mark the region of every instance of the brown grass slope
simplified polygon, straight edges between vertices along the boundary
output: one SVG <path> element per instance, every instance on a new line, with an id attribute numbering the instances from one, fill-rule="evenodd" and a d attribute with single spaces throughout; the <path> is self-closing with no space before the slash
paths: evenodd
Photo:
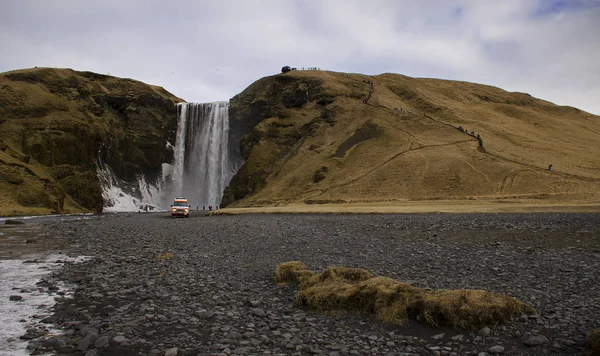
<path id="1" fill-rule="evenodd" d="M 223 203 L 239 207 L 294 203 L 361 202 L 439 199 L 495 199 L 502 198 L 598 201 L 600 189 L 600 117 L 573 108 L 558 106 L 522 93 L 511 93 L 494 87 L 471 83 L 432 79 L 421 79 L 392 74 L 373 76 L 320 71 L 293 71 L 259 80 L 231 100 L 230 116 L 233 123 L 240 122 L 252 123 L 253 130 L 241 138 L 242 151 L 247 160 L 226 191 Z M 484 148 L 480 148 L 477 139 L 458 130 L 459 125 L 482 136 Z M 370 88 L 369 81 L 375 81 L 375 91 L 367 106 L 362 102 Z M 548 164 L 554 165 L 554 171 L 548 172 Z"/>
<path id="2" fill-rule="evenodd" d="M 79 72 L 68 69 L 37 68 L 0 73 L 0 215 L 15 215 L 101 211 L 103 205 L 100 186 L 96 173 L 96 163 L 99 157 L 110 164 L 122 179 L 131 178 L 141 170 L 151 170 L 159 167 L 162 162 L 168 161 L 169 153 L 165 148 L 167 136 L 176 126 L 176 113 L 173 103 L 182 101 L 161 88 L 128 79 L 124 79 L 88 72 Z"/>

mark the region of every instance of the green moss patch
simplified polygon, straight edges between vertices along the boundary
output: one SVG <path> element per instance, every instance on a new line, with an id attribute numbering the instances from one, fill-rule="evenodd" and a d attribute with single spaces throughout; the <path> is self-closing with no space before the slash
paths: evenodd
<path id="1" fill-rule="evenodd" d="M 79 173 L 59 179 L 60 184 L 66 192 L 66 193 L 70 195 L 76 203 L 94 212 L 101 212 L 103 207 L 102 193 L 99 180 L 95 171 L 89 171 L 87 172 Z"/>
<path id="2" fill-rule="evenodd" d="M 600 329 L 593 329 L 589 334 L 587 338 L 587 355 L 590 356 L 600 356 Z"/>
<path id="3" fill-rule="evenodd" d="M 329 170 L 327 166 L 323 166 L 316 170 L 315 172 L 313 180 L 314 183 L 317 183 L 321 181 L 326 178 L 326 174 L 328 171 Z"/>
<path id="4" fill-rule="evenodd" d="M 477 330 L 483 327 L 508 321 L 523 314 L 533 314 L 536 310 L 529 305 L 514 298 L 480 290 L 442 290 L 432 291 L 419 288 L 385 277 L 373 277 L 371 273 L 363 269 L 340 267 L 329 267 L 322 272 L 317 274 L 307 268 L 302 262 L 294 261 L 277 265 L 275 273 L 277 283 L 291 283 L 299 285 L 300 291 L 296 294 L 295 305 L 319 312 L 352 312 L 374 314 L 382 321 L 403 325 L 408 319 L 418 319 L 431 326 L 445 326 L 467 330 Z"/>

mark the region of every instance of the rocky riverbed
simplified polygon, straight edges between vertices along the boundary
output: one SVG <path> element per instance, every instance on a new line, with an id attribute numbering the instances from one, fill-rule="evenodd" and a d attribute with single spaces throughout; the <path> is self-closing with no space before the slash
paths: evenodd
<path id="1" fill-rule="evenodd" d="M 77 264 L 66 264 L 53 278 L 78 286 L 74 298 L 59 301 L 53 316 L 40 321 L 55 324 L 64 331 L 62 335 L 40 337 L 36 330 L 30 330 L 30 348 L 34 353 L 48 350 L 83 355 L 308 355 L 312 354 L 335 355 L 585 355 L 585 337 L 591 329 L 600 327 L 600 214 L 519 214 L 283 215 L 193 216 L 188 219 L 172 219 L 162 214 L 117 214 L 82 220 L 42 222 L 48 238 L 67 242 L 69 254 L 92 256 L 91 260 Z M 325 315 L 308 312 L 292 305 L 297 286 L 279 286 L 272 282 L 277 263 L 299 259 L 315 272 L 331 265 L 365 268 L 377 275 L 386 276 L 424 288 L 439 289 L 483 289 L 516 297 L 534 306 L 539 313 L 477 331 L 430 328 L 412 320 L 403 327 L 383 324 L 370 315 Z"/>

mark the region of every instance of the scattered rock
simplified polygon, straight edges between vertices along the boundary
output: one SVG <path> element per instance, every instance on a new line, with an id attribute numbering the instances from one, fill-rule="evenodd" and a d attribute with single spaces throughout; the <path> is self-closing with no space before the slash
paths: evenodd
<path id="1" fill-rule="evenodd" d="M 89 333 L 83 337 L 78 341 L 76 345 L 76 349 L 80 351 L 86 351 L 89 347 L 90 345 L 94 344 L 98 337 L 98 335 L 94 333 Z"/>
<path id="2" fill-rule="evenodd" d="M 99 337 L 94 343 L 94 347 L 97 348 L 101 348 L 110 346 L 109 345 L 109 336 L 104 335 L 104 336 Z"/>
<path id="3" fill-rule="evenodd" d="M 117 335 L 113 337 L 112 341 L 116 343 L 121 343 L 125 341 L 126 339 L 124 335 Z"/>
<path id="4" fill-rule="evenodd" d="M 488 352 L 492 354 L 499 354 L 504 352 L 505 350 L 505 348 L 501 346 L 497 345 L 495 346 L 493 346 L 488 349 Z"/>
<path id="5" fill-rule="evenodd" d="M 486 337 L 490 335 L 491 331 L 489 328 L 490 327 L 485 327 L 480 330 L 479 330 L 478 334 L 483 337 Z"/>
<path id="6" fill-rule="evenodd" d="M 19 301 L 23 300 L 23 297 L 19 295 L 10 295 L 9 298 L 10 301 Z"/>
<path id="7" fill-rule="evenodd" d="M 528 346 L 532 347 L 541 345 L 549 343 L 549 339 L 542 335 L 530 335 L 532 336 L 527 336 L 522 339 L 522 343 Z"/>
<path id="8" fill-rule="evenodd" d="M 164 356 L 177 356 L 178 352 L 178 348 L 176 347 L 168 349 L 167 349 L 164 354 Z"/>
<path id="9" fill-rule="evenodd" d="M 77 289 L 74 300 L 60 301 L 53 316 L 41 315 L 33 320 L 44 321 L 38 329 L 48 328 L 47 321 L 65 331 L 60 337 L 34 337 L 44 334 L 36 329 L 26 335 L 34 338 L 30 350 L 70 351 L 91 356 L 118 354 L 126 351 L 161 356 L 178 345 L 177 355 L 257 355 L 261 354 L 366 355 L 491 355 L 503 347 L 502 355 L 552 353 L 558 356 L 580 354 L 584 347 L 582 336 L 600 319 L 600 297 L 584 285 L 598 285 L 598 256 L 579 249 L 537 247 L 552 241 L 568 244 L 565 234 L 584 227 L 594 232 L 600 224 L 600 219 L 594 215 L 529 214 L 381 215 L 318 215 L 236 216 L 181 220 L 162 219 L 158 214 L 142 214 L 127 218 L 121 214 L 109 214 L 100 218 L 48 223 L 54 233 L 68 239 L 73 253 L 95 257 L 82 264 L 65 263 L 56 274 L 34 287 L 19 286 L 12 293 L 26 288 L 27 293 L 50 292 L 63 281 Z M 391 330 L 363 315 L 347 314 L 326 315 L 294 306 L 296 285 L 280 286 L 272 282 L 273 268 L 280 261 L 300 259 L 316 271 L 333 264 L 368 268 L 373 274 L 409 281 L 418 287 L 484 289 L 513 296 L 538 306 L 537 315 L 494 326 L 493 331 L 475 330 L 458 335 L 444 328 L 429 329 L 437 338 L 419 337 L 421 327 Z M 523 335 L 542 335 L 553 340 L 535 349 L 526 349 Z M 514 225 L 509 239 L 498 233 L 507 221 Z M 156 256 L 170 250 L 179 258 L 170 260 L 156 260 Z M 559 267 L 576 271 L 581 278 L 573 279 L 573 274 L 560 272 Z M 452 272 L 447 269 L 448 261 L 453 261 Z M 553 342 L 563 347 L 550 349 Z M 481 241 L 482 232 L 486 234 L 486 241 Z"/>

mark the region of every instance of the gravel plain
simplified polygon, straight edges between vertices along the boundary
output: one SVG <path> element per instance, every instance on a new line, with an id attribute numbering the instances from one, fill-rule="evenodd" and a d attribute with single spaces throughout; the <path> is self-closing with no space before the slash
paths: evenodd
<path id="1" fill-rule="evenodd" d="M 600 213 L 342 215 L 326 214 L 208 216 L 197 214 L 188 219 L 172 219 L 162 213 L 97 215 L 88 219 L 42 222 L 47 239 L 53 239 L 70 254 L 91 256 L 90 260 L 77 264 L 67 264 L 47 282 L 48 287 L 59 280 L 76 285 L 75 298 L 59 300 L 53 316 L 41 320 L 37 329 L 30 329 L 25 336 L 32 339 L 29 348 L 34 354 L 50 350 L 78 355 L 421 355 L 585 355 L 585 336 L 591 329 L 600 327 Z M 518 298 L 533 305 L 539 313 L 477 331 L 430 328 L 412 320 L 403 326 L 383 324 L 369 315 L 319 314 L 300 309 L 292 305 L 297 286 L 278 286 L 273 281 L 276 264 L 299 259 L 315 272 L 332 265 L 364 268 L 379 275 L 431 289 L 484 289 Z M 62 329 L 63 335 L 44 335 L 44 323 L 53 323 Z"/>

